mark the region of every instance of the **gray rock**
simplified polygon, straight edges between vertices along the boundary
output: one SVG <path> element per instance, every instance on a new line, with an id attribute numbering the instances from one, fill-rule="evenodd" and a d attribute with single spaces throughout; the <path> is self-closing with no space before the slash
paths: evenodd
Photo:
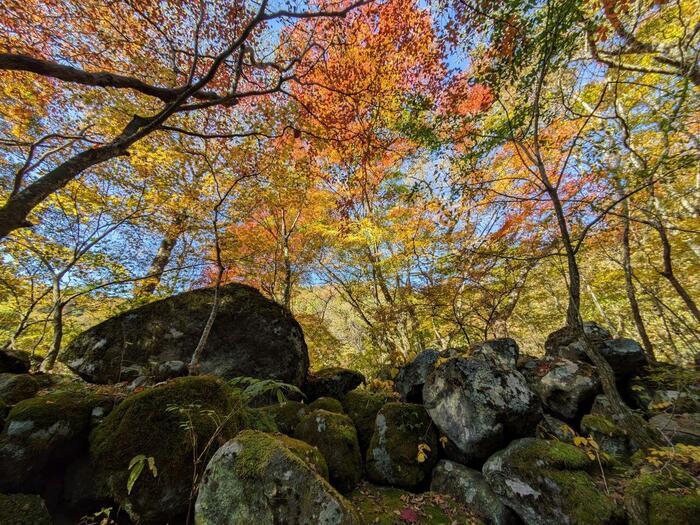
<path id="1" fill-rule="evenodd" d="M 0 402 L 4 402 L 7 405 L 13 405 L 25 399 L 33 397 L 39 389 L 39 384 L 33 377 L 27 374 L 0 373 Z"/>
<path id="2" fill-rule="evenodd" d="M 401 367 L 394 380 L 394 390 L 399 393 L 401 401 L 420 403 L 422 402 L 422 392 L 423 386 L 429 376 L 433 371 L 437 362 L 440 357 L 440 352 L 433 349 L 427 349 L 419 353 L 412 361 Z"/>
<path id="3" fill-rule="evenodd" d="M 689 414 L 660 414 L 653 417 L 649 420 L 649 424 L 660 431 L 670 443 L 700 446 L 700 413 L 691 413 Z"/>
<path id="4" fill-rule="evenodd" d="M 576 433 L 573 428 L 566 423 L 549 415 L 545 414 L 542 419 L 538 424 L 535 433 L 537 438 L 544 439 L 555 439 L 567 443 L 572 443 Z"/>
<path id="5" fill-rule="evenodd" d="M 325 368 L 309 374 L 304 389 L 307 402 L 311 402 L 321 397 L 328 397 L 340 399 L 347 393 L 355 389 L 366 381 L 364 375 L 356 371 L 343 368 Z"/>
<path id="6" fill-rule="evenodd" d="M 507 367 L 515 368 L 519 357 L 519 348 L 515 340 L 511 338 L 501 338 L 490 340 L 479 343 L 472 347 L 471 354 L 474 357 L 479 357 L 488 359 Z"/>
<path id="7" fill-rule="evenodd" d="M 529 387 L 524 377 L 516 370 L 497 366 L 482 359 L 453 358 L 439 366 L 424 385 L 423 396 L 425 406 L 432 420 L 443 434 L 452 441 L 468 463 L 477 464 L 513 439 L 534 434 L 535 428 L 542 416 L 541 402 Z"/>
<path id="8" fill-rule="evenodd" d="M 594 367 L 586 363 L 570 361 L 564 358 L 546 357 L 541 360 L 534 362 L 529 362 L 521 371 L 534 391 L 538 394 L 546 410 L 556 417 L 570 421 L 588 412 L 595 396 L 600 389 L 600 384 Z"/>
<path id="9" fill-rule="evenodd" d="M 521 523 L 516 514 L 503 504 L 498 496 L 494 493 L 486 482 L 481 472 L 448 460 L 441 460 L 433 470 L 430 490 L 437 493 L 449 495 L 457 501 L 466 505 L 469 509 L 489 523 L 495 525 L 515 525 Z"/>
<path id="10" fill-rule="evenodd" d="M 609 455 L 619 457 L 625 457 L 631 455 L 636 449 L 624 431 L 611 419 L 602 416 L 589 414 L 583 417 L 581 421 L 581 434 L 585 436 L 592 437 L 598 445 L 601 451 Z"/>
<path id="11" fill-rule="evenodd" d="M 618 378 L 627 378 L 640 372 L 647 362 L 641 347 L 635 340 L 624 338 L 617 338 L 613 339 L 608 331 L 592 322 L 585 322 L 584 331 L 591 344 L 603 355 L 610 365 Z M 546 354 L 550 356 L 558 356 L 574 361 L 588 361 L 584 348 L 585 344 L 583 340 L 575 337 L 572 330 L 568 327 L 564 327 L 550 334 L 545 343 Z"/>
<path id="12" fill-rule="evenodd" d="M 4 525 L 51 525 L 53 522 L 44 502 L 40 496 L 32 494 L 14 494 L 8 495 L 0 494 L 0 522 Z"/>
<path id="13" fill-rule="evenodd" d="M 29 372 L 30 368 L 30 354 L 26 352 L 16 350 L 7 349 L 3 350 L 0 350 L 0 373 L 12 373 L 21 374 Z"/>
<path id="14" fill-rule="evenodd" d="M 615 520 L 615 503 L 598 489 L 586 470 L 593 464 L 584 451 L 566 443 L 529 438 L 515 440 L 505 449 L 498 452 L 489 458 L 484 465 L 482 472 L 491 489 L 528 525 L 576 525 L 580 524 L 595 525 L 612 524 Z"/>
<path id="15" fill-rule="evenodd" d="M 195 524 L 200 525 L 238 525 L 252 523 L 260 525 L 286 524 L 293 525 L 359 525 L 360 521 L 351 505 L 304 461 L 273 436 L 255 431 L 244 431 L 223 446 L 214 454 L 205 471 L 195 506 Z"/>
<path id="16" fill-rule="evenodd" d="M 92 413 L 96 407 L 110 408 L 113 402 L 111 398 L 106 396 L 98 396 L 85 392 L 60 392 L 25 400 L 17 404 L 10 412 L 0 438 L 0 489 L 9 491 L 40 490 L 45 480 L 43 475 L 49 470 L 54 472 L 64 467 L 79 454 L 87 449 L 87 440 L 91 425 Z"/>
<path id="17" fill-rule="evenodd" d="M 211 311 L 213 296 L 213 289 L 200 289 L 163 299 L 113 317 L 82 333 L 71 342 L 59 358 L 87 381 L 98 383 L 111 383 L 121 380 L 122 374 L 135 365 L 142 366 L 149 362 L 181 361 L 188 363 Z M 229 284 L 220 289 L 220 307 L 202 354 L 200 373 L 224 377 L 247 376 L 276 379 L 299 386 L 303 385 L 308 369 L 308 355 L 301 328 L 287 310 L 266 298 L 255 289 L 241 284 Z"/>
<path id="18" fill-rule="evenodd" d="M 366 468 L 368 477 L 376 483 L 407 488 L 416 488 L 429 478 L 431 472 L 438 459 L 438 437 L 427 413 L 421 405 L 393 402 L 385 404 L 376 416 L 374 432 L 366 455 Z M 423 461 L 418 460 L 419 449 L 420 445 L 428 445 L 423 451 Z"/>

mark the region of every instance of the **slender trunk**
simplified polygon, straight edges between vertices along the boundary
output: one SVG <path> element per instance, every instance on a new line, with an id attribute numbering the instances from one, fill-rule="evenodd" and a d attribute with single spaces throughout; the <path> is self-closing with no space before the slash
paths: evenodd
<path id="1" fill-rule="evenodd" d="M 223 267 L 219 267 L 215 284 L 213 302 L 211 311 L 196 347 L 193 353 L 188 367 L 190 375 L 194 375 L 198 374 L 201 356 L 207 343 L 208 338 L 218 313 L 220 301 L 219 291 L 224 271 Z"/>
<path id="2" fill-rule="evenodd" d="M 667 279 L 685 303 L 688 309 L 699 324 L 700 322 L 700 310 L 686 289 L 674 274 L 672 258 L 672 250 L 666 229 L 662 222 L 658 221 L 656 224 L 656 229 L 659 235 L 662 245 L 662 250 L 663 270 L 659 273 Z"/>
<path id="3" fill-rule="evenodd" d="M 284 305 L 287 310 L 290 310 L 291 304 L 292 278 L 292 269 L 291 258 L 289 248 L 288 238 L 285 235 L 283 242 L 284 276 L 283 301 Z"/>
<path id="4" fill-rule="evenodd" d="M 62 300 L 60 281 L 57 277 L 53 284 L 53 299 L 54 305 L 52 315 L 52 321 L 53 335 L 51 348 L 40 365 L 40 370 L 45 373 L 52 370 L 61 348 L 63 333 L 63 312 L 65 305 Z"/>
<path id="5" fill-rule="evenodd" d="M 655 358 L 653 346 L 643 321 L 637 298 L 636 291 L 633 280 L 634 275 L 631 258 L 630 239 L 630 229 L 629 206 L 626 200 L 623 203 L 623 233 L 622 237 L 623 257 L 623 265 L 627 298 L 630 306 L 637 331 L 641 339 L 647 360 L 651 362 L 655 362 Z"/>
<path id="6" fill-rule="evenodd" d="M 653 448 L 661 443 L 660 437 L 642 418 L 634 413 L 624 402 L 618 392 L 614 372 L 610 365 L 600 352 L 585 334 L 580 313 L 580 275 L 575 250 L 569 232 L 565 214 L 556 189 L 548 184 L 546 186 L 554 207 L 556 216 L 567 258 L 569 281 L 569 300 L 567 312 L 567 325 L 583 343 L 584 352 L 595 366 L 605 395 L 609 402 L 613 411 L 619 418 L 618 424 L 623 428 L 634 442 L 641 448 Z"/>
<path id="7" fill-rule="evenodd" d="M 143 281 L 141 285 L 135 288 L 135 296 L 138 297 L 148 296 L 153 294 L 161 281 L 163 273 L 172 256 L 172 252 L 181 234 L 181 230 L 175 230 L 166 234 L 161 241 L 159 248 L 150 266 L 147 274 L 149 277 Z"/>

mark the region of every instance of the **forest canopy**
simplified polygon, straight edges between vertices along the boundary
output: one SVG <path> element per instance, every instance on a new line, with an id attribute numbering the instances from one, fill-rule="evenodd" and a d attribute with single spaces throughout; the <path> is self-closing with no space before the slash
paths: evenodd
<path id="1" fill-rule="evenodd" d="M 0 345 L 31 352 L 49 370 L 66 344 L 82 330 L 127 309 L 182 291 L 232 282 L 248 283 L 290 310 L 302 325 L 314 368 L 344 365 L 370 374 L 405 363 L 423 349 L 462 347 L 493 337 L 514 337 L 527 353 L 541 353 L 546 336 L 559 327 L 593 320 L 616 336 L 639 340 L 648 359 L 687 364 L 700 353 L 700 96 L 700 6 L 696 0 L 321 0 L 307 1 L 183 0 L 4 0 L 0 10 Z"/>

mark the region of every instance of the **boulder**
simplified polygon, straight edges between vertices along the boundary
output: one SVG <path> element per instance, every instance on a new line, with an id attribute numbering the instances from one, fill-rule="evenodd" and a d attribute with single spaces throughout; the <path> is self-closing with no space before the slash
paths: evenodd
<path id="1" fill-rule="evenodd" d="M 558 357 L 546 357 L 540 360 L 528 362 L 521 370 L 532 390 L 538 394 L 546 410 L 556 417 L 569 421 L 574 421 L 589 411 L 594 399 L 600 388 L 600 383 L 596 373 L 594 367 L 586 363 L 571 361 L 567 359 Z"/>
<path id="2" fill-rule="evenodd" d="M 514 369 L 497 366 L 485 359 L 469 358 L 454 358 L 437 367 L 424 386 L 423 397 L 428 413 L 441 432 L 455 445 L 463 457 L 461 463 L 478 464 L 513 439 L 534 434 L 535 428 L 542 416 L 541 404 L 535 393 L 530 390 L 524 377 Z"/>
<path id="3" fill-rule="evenodd" d="M 407 402 L 422 403 L 422 389 L 428 377 L 433 371 L 440 357 L 440 352 L 433 349 L 428 349 L 421 352 L 410 362 L 400 368 L 394 380 L 394 389 L 399 395 L 402 401 Z"/>
<path id="4" fill-rule="evenodd" d="M 344 413 L 343 405 L 339 400 L 329 397 L 320 397 L 307 405 L 307 410 L 310 412 L 316 410 L 326 410 L 330 412 L 340 413 Z"/>
<path id="5" fill-rule="evenodd" d="M 347 415 L 321 410 L 316 410 L 303 417 L 294 432 L 294 437 L 317 448 L 324 457 L 327 465 L 331 484 L 342 493 L 348 493 L 352 491 L 360 480 L 362 473 L 362 461 L 356 431 L 352 421 Z"/>
<path id="6" fill-rule="evenodd" d="M 589 414 L 584 416 L 581 421 L 581 434 L 585 436 L 592 437 L 598 445 L 601 451 L 611 456 L 622 457 L 629 456 L 636 448 L 631 443 L 624 430 L 611 420 L 603 416 Z"/>
<path id="7" fill-rule="evenodd" d="M 265 417 L 269 417 L 276 426 L 278 431 L 288 435 L 292 435 L 301 418 L 309 412 L 309 406 L 297 401 L 288 400 L 277 404 L 267 406 L 257 409 Z"/>
<path id="8" fill-rule="evenodd" d="M 80 457 L 68 466 L 65 472 L 61 505 L 67 509 L 84 511 L 90 509 L 98 510 L 101 508 L 110 506 L 109 488 L 106 483 L 106 479 L 99 471 L 99 466 L 93 464 L 88 455 Z"/>
<path id="9" fill-rule="evenodd" d="M 53 521 L 49 513 L 43 500 L 40 496 L 32 494 L 12 494 L 10 495 L 0 494 L 0 522 L 4 525 L 52 525 Z"/>
<path id="10" fill-rule="evenodd" d="M 670 443 L 677 444 L 683 444 L 696 446 L 700 446 L 700 413 L 692 413 L 688 414 L 660 414 L 653 417 L 649 420 L 649 424 L 661 432 Z"/>
<path id="11" fill-rule="evenodd" d="M 60 356 L 61 360 L 86 380 L 95 383 L 112 383 L 122 380 L 122 374 L 129 374 L 129 368 L 173 361 L 188 363 L 210 313 L 213 299 L 213 289 L 199 289 L 160 300 L 123 313 L 99 324 L 77 336 Z M 255 289 L 241 284 L 231 284 L 220 288 L 220 306 L 201 358 L 200 373 L 225 377 L 246 376 L 275 379 L 298 386 L 303 385 L 308 369 L 308 355 L 301 328 L 289 312 L 281 306 L 266 298 Z"/>
<path id="12" fill-rule="evenodd" d="M 614 502 L 598 489 L 592 478 L 586 471 L 593 466 L 593 462 L 583 450 L 565 443 L 531 438 L 524 438 L 512 442 L 509 446 L 490 457 L 483 466 L 484 477 L 494 492 L 528 525 L 592 525 L 613 523 L 616 519 Z"/>
<path id="13" fill-rule="evenodd" d="M 13 405 L 25 399 L 33 397 L 40 388 L 38 382 L 29 374 L 0 373 L 0 400 L 7 405 Z"/>
<path id="14" fill-rule="evenodd" d="M 586 322 L 584 326 L 584 331 L 590 342 L 603 356 L 609 363 L 618 378 L 628 378 L 640 372 L 647 363 L 643 350 L 637 342 L 631 339 L 623 338 L 612 338 L 609 332 L 594 323 Z M 568 327 L 564 327 L 550 334 L 545 343 L 546 355 L 562 357 L 574 361 L 589 361 L 584 350 L 584 341 L 574 336 L 573 331 Z"/>
<path id="15" fill-rule="evenodd" d="M 129 396 L 94 429 L 90 436 L 90 453 L 93 464 L 99 466 L 112 499 L 126 511 L 135 523 L 165 523 L 185 513 L 188 507 L 193 473 L 192 450 L 194 440 L 201 446 L 215 436 L 214 445 L 224 441 L 235 435 L 242 426 L 240 401 L 233 396 L 231 388 L 219 378 L 208 376 L 193 376 L 180 378 Z M 152 458 L 157 470 L 156 478 L 146 468 L 135 483 L 130 494 L 126 491 L 130 460 L 139 455 Z M 206 451 L 213 455 L 216 445 Z"/>
<path id="16" fill-rule="evenodd" d="M 8 349 L 0 350 L 0 373 L 12 373 L 21 374 L 28 373 L 31 365 L 29 353 L 21 351 Z"/>
<path id="17" fill-rule="evenodd" d="M 519 357 L 519 348 L 515 340 L 511 338 L 499 338 L 497 339 L 484 341 L 475 345 L 471 348 L 471 355 L 474 357 L 485 358 L 503 366 L 508 367 L 515 368 Z"/>
<path id="18" fill-rule="evenodd" d="M 430 490 L 437 493 L 449 495 L 469 508 L 488 523 L 495 525 L 515 525 L 521 523 L 517 515 L 502 503 L 486 482 L 481 472 L 448 460 L 441 460 L 433 470 Z"/>
<path id="19" fill-rule="evenodd" d="M 542 419 L 537 425 L 535 435 L 541 439 L 553 439 L 568 443 L 572 443 L 576 433 L 574 429 L 566 423 L 549 415 L 545 414 Z"/>
<path id="20" fill-rule="evenodd" d="M 351 505 L 306 462 L 275 436 L 250 430 L 240 433 L 216 452 L 205 470 L 195 506 L 195 524 L 200 525 L 237 525 L 245 523 L 254 523 L 263 525 L 283 523 L 291 525 L 313 524 L 328 525 L 359 525 L 360 521 Z"/>
<path id="21" fill-rule="evenodd" d="M 25 400 L 15 405 L 8 415 L 5 426 L 0 436 L 0 490 L 15 492 L 26 490 L 37 491 L 43 489 L 43 482 L 52 474 L 60 473 L 70 461 L 87 449 L 87 438 L 91 427 L 92 415 L 95 410 L 110 410 L 114 401 L 111 397 L 93 394 L 83 391 L 63 391 Z"/>
<path id="22" fill-rule="evenodd" d="M 573 360 L 581 360 L 585 358 L 585 353 L 583 349 L 583 343 L 577 338 L 569 327 L 565 326 L 549 334 L 545 342 L 545 351 L 547 355 L 564 357 Z M 596 323 L 591 321 L 587 321 L 583 323 L 584 333 L 591 343 L 599 343 L 613 338 L 609 331 Z"/>
<path id="23" fill-rule="evenodd" d="M 343 368 L 326 368 L 308 374 L 307 380 L 303 390 L 308 401 L 313 401 L 320 397 L 329 397 L 339 399 L 365 382 L 364 375 L 356 371 Z"/>
<path id="24" fill-rule="evenodd" d="M 342 400 L 345 411 L 352 420 L 356 428 L 362 456 L 364 457 L 374 432 L 375 422 L 377 414 L 382 407 L 387 403 L 388 399 L 386 395 L 371 392 L 363 390 L 354 390 L 346 394 Z"/>
<path id="25" fill-rule="evenodd" d="M 417 488 L 427 480 L 438 458 L 438 438 L 429 416 L 422 406 L 413 404 L 392 402 L 384 405 L 376 416 L 374 432 L 366 456 L 366 468 L 369 479 L 380 484 L 409 488 Z"/>

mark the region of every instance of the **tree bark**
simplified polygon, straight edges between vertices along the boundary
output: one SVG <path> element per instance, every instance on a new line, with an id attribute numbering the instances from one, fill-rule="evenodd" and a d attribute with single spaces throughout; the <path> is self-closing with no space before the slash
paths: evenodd
<path id="1" fill-rule="evenodd" d="M 662 246 L 662 252 L 663 270 L 659 273 L 667 279 L 684 302 L 696 321 L 700 324 L 700 310 L 688 292 L 675 275 L 673 268 L 672 251 L 666 228 L 659 219 L 655 226 L 660 238 Z"/>
<path id="2" fill-rule="evenodd" d="M 623 253 L 623 266 L 625 281 L 626 293 L 637 331 L 641 339 L 645 354 L 648 361 L 652 362 L 656 362 L 653 346 L 643 321 L 636 294 L 636 290 L 633 280 L 634 275 L 631 258 L 630 239 L 630 230 L 629 205 L 626 200 L 623 203 L 623 215 L 622 213 L 623 225 L 622 243 Z"/>
<path id="3" fill-rule="evenodd" d="M 52 315 L 52 322 L 53 334 L 51 347 L 40 366 L 41 372 L 47 372 L 52 370 L 61 348 L 63 333 L 63 312 L 65 305 L 62 299 L 61 287 L 59 278 L 55 278 L 53 285 L 53 299 L 54 305 Z"/>
<path id="4" fill-rule="evenodd" d="M 136 287 L 134 295 L 137 297 L 149 296 L 153 294 L 160 283 L 162 279 L 162 275 L 171 258 L 173 250 L 183 232 L 183 225 L 184 219 L 179 216 L 177 216 L 162 239 L 158 250 L 152 261 L 147 274 L 149 277 L 143 281 L 141 285 Z"/>

